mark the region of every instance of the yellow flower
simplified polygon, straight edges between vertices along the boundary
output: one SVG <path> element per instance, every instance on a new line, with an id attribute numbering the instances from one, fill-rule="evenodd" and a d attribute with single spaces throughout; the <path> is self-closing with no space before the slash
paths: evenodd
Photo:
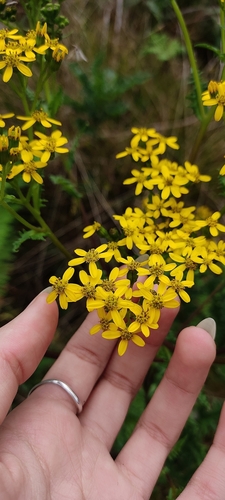
<path id="1" fill-rule="evenodd" d="M 62 136 L 62 132 L 58 130 L 57 130 L 53 132 L 52 133 L 50 137 L 45 135 L 40 132 L 35 132 L 35 136 L 36 134 L 41 140 L 40 139 L 38 146 L 37 144 L 37 149 L 41 150 L 45 150 L 41 157 L 41 161 L 46 162 L 48 161 L 53 153 L 66 153 L 70 151 L 66 148 L 61 147 L 69 141 L 66 138 Z M 49 122 L 49 117 L 48 120 Z"/>
<path id="2" fill-rule="evenodd" d="M 144 340 L 138 335 L 132 331 L 131 332 L 132 324 L 128 326 L 127 326 L 124 320 L 121 317 L 121 324 L 120 326 L 116 326 L 116 325 L 112 323 L 109 325 L 109 329 L 103 332 L 102 335 L 103 338 L 111 340 L 120 338 L 121 339 L 118 345 L 118 353 L 120 356 L 124 355 L 128 347 L 129 341 L 131 340 L 132 342 L 142 348 L 145 344 Z"/>
<path id="3" fill-rule="evenodd" d="M 154 329 L 158 329 L 158 323 L 153 323 L 152 318 L 153 316 L 152 311 L 147 301 L 145 301 L 141 306 L 137 304 L 138 308 L 135 319 L 133 321 L 130 326 L 130 331 L 133 332 L 137 331 L 141 331 L 142 333 L 145 337 L 149 337 L 150 335 L 150 328 Z"/>
<path id="4" fill-rule="evenodd" d="M 16 118 L 20 120 L 24 120 L 27 122 L 22 126 L 22 130 L 26 130 L 34 125 L 36 122 L 41 123 L 42 126 L 48 128 L 52 126 L 52 124 L 61 125 L 62 125 L 60 121 L 48 117 L 47 113 L 40 109 L 41 110 L 36 110 L 30 115 L 32 116 L 17 116 Z M 66 142 L 68 142 L 67 139 Z M 46 140 L 46 135 L 45 138 Z"/>
<path id="5" fill-rule="evenodd" d="M 157 141 L 161 147 L 160 155 L 161 154 L 163 154 L 166 150 L 166 146 L 169 146 L 170 148 L 178 150 L 179 149 L 179 145 L 177 143 L 178 138 L 174 136 L 168 137 L 166 137 L 160 134 L 155 131 L 155 132 L 151 134 L 151 138 L 152 137 L 157 139 Z"/>
<path id="6" fill-rule="evenodd" d="M 121 326 L 121 316 L 120 311 L 124 312 L 128 309 L 135 313 L 135 310 L 137 310 L 136 304 L 130 300 L 121 298 L 124 292 L 123 287 L 117 288 L 114 293 L 113 291 L 108 292 L 101 287 L 101 284 L 97 289 L 96 299 L 90 299 L 89 304 L 89 312 L 98 309 L 104 309 L 105 312 L 110 314 L 113 321 L 117 326 Z"/>
<path id="7" fill-rule="evenodd" d="M 185 290 L 185 287 L 187 287 L 191 288 L 194 284 L 194 282 L 192 281 L 184 280 L 182 281 L 178 279 L 175 278 L 170 281 L 170 287 L 174 290 L 176 291 L 177 295 L 179 295 L 182 300 L 187 303 L 191 300 L 189 295 L 188 294 Z"/>
<path id="8" fill-rule="evenodd" d="M 152 129 L 143 128 L 139 128 L 133 127 L 131 130 L 131 131 L 134 135 L 134 137 L 136 137 L 137 142 L 141 141 L 144 142 L 148 141 L 149 135 L 150 133 L 150 138 L 152 133 L 156 133 L 155 129 L 151 128 Z"/>
<path id="9" fill-rule="evenodd" d="M 218 274 L 218 275 L 222 273 L 222 269 L 216 264 L 212 261 L 214 261 L 216 256 L 215 256 L 214 252 L 210 251 L 209 251 L 204 247 L 197 247 L 193 252 L 192 257 L 194 261 L 200 264 L 200 265 L 199 269 L 200 273 L 204 273 L 209 268 L 213 273 Z"/>
<path id="10" fill-rule="evenodd" d="M 154 324 L 158 323 L 160 316 L 160 312 L 163 307 L 168 308 L 175 308 L 179 306 L 178 300 L 174 300 L 177 296 L 176 292 L 170 286 L 168 289 L 167 284 L 162 282 L 158 285 L 157 290 L 153 289 L 152 281 L 150 276 L 144 283 L 137 283 L 138 290 L 134 291 L 133 294 L 134 297 L 142 297 L 147 300 L 147 304 L 150 310 L 151 310 L 151 314 L 150 318 L 152 323 Z"/>
<path id="11" fill-rule="evenodd" d="M 207 175 L 204 175 L 200 174 L 199 170 L 197 165 L 193 165 L 189 162 L 187 160 L 184 164 L 185 167 L 187 171 L 187 177 L 190 181 L 194 183 L 203 182 L 208 182 L 211 180 L 211 176 Z"/>
<path id="12" fill-rule="evenodd" d="M 13 29 L 9 31 L 6 27 L 6 29 L 1 29 L 0 32 L 0 51 L 4 51 L 5 49 L 6 44 L 5 43 L 6 38 L 13 39 L 19 39 L 20 37 L 21 36 L 15 34 L 18 32 L 18 29 Z"/>
<path id="13" fill-rule="evenodd" d="M 118 247 L 118 242 L 110 241 L 107 245 L 107 251 L 108 255 L 104 257 L 105 262 L 107 262 L 107 263 L 113 258 L 118 262 L 122 261 L 121 260 L 121 254 Z"/>
<path id="14" fill-rule="evenodd" d="M 99 322 L 91 328 L 89 333 L 92 335 L 93 335 L 99 332 L 99 331 L 103 331 L 103 332 L 109 329 L 109 327 L 112 321 L 110 313 L 107 313 L 103 310 L 105 309 L 99 309 L 98 308 L 97 313 L 99 317 Z"/>
<path id="15" fill-rule="evenodd" d="M 218 221 L 218 220 L 221 216 L 220 212 L 218 211 L 216 212 L 214 212 L 211 216 L 206 219 L 206 221 L 201 221 L 201 227 L 203 227 L 208 226 L 211 234 L 214 237 L 218 236 L 219 232 L 219 231 L 224 232 L 225 232 L 225 225 L 220 224 Z"/>
<path id="16" fill-rule="evenodd" d="M 186 279 L 189 281 L 194 282 L 194 272 L 198 267 L 196 260 L 192 258 L 193 252 L 189 255 L 191 256 L 186 256 L 184 257 L 178 254 L 173 253 L 169 253 L 170 258 L 174 261 L 180 264 L 175 269 L 171 271 L 170 275 L 175 277 L 177 279 L 182 279 L 183 277 L 184 272 L 187 271 L 187 275 Z"/>
<path id="17" fill-rule="evenodd" d="M 48 304 L 49 303 L 53 302 L 58 296 L 59 298 L 59 302 L 62 309 L 67 309 L 68 305 L 68 302 L 74 301 L 75 296 L 74 293 L 74 284 L 69 284 L 68 281 L 70 280 L 74 273 L 74 269 L 72 268 L 68 268 L 64 273 L 62 277 L 63 278 L 57 278 L 56 276 L 52 276 L 49 280 L 50 284 L 51 284 L 53 289 L 48 296 L 46 300 Z"/>
<path id="18" fill-rule="evenodd" d="M 13 51 L 9 51 L 9 53 L 3 56 L 3 61 L 0 61 L 0 69 L 4 69 L 5 67 L 5 70 L 3 74 L 3 82 L 8 82 L 11 78 L 13 74 L 13 70 L 14 68 L 18 69 L 21 73 L 27 77 L 31 77 L 32 75 L 32 71 L 24 64 L 20 61 L 31 62 L 34 60 L 28 58 L 25 56 L 21 56 Z"/>
<path id="19" fill-rule="evenodd" d="M 30 182 L 32 178 L 39 184 L 43 184 L 43 179 L 36 170 L 40 168 L 43 168 L 47 166 L 47 163 L 44 163 L 40 161 L 35 161 L 31 160 L 29 161 L 24 163 L 13 167 L 10 173 L 10 178 L 12 178 L 19 174 L 19 173 L 23 171 L 22 177 L 24 181 L 24 182 L 28 183 Z"/>
<path id="20" fill-rule="evenodd" d="M 96 285 L 100 284 L 101 282 L 102 270 L 98 269 L 97 269 L 95 277 L 90 276 L 83 270 L 82 269 L 79 273 L 79 278 L 81 282 L 83 285 L 74 284 L 73 289 L 74 298 L 73 301 L 75 302 L 83 298 L 87 298 L 86 306 L 88 311 L 89 309 L 89 303 L 90 299 L 95 299 L 96 297 Z"/>
<path id="21" fill-rule="evenodd" d="M 215 121 L 219 121 L 222 117 L 224 112 L 225 98 L 225 81 L 220 81 L 222 82 L 215 82 L 213 83 L 217 83 L 217 89 L 215 88 L 210 88 L 210 90 L 206 91 L 202 94 L 202 99 L 204 107 L 205 106 L 216 106 L 216 108 L 214 116 Z"/>
<path id="22" fill-rule="evenodd" d="M 91 250 L 86 251 L 82 249 L 75 249 L 74 252 L 80 257 L 77 257 L 69 261 L 68 265 L 70 266 L 74 266 L 79 265 L 84 263 L 88 263 L 89 265 L 89 270 L 92 277 L 95 277 L 97 272 L 97 268 L 96 263 L 100 258 L 104 258 L 109 256 L 109 250 L 105 250 L 107 249 L 107 244 L 103 244 L 99 246 L 100 247 L 89 249 Z"/>
<path id="23" fill-rule="evenodd" d="M 144 187 L 152 191 L 154 184 L 153 180 L 149 180 L 149 176 L 144 174 L 145 173 L 138 171 L 140 170 L 133 169 L 131 172 L 133 176 L 132 178 L 125 179 L 123 182 L 124 185 L 129 185 L 133 183 L 137 182 L 137 184 L 135 190 L 135 195 L 140 195 Z"/>
<path id="24" fill-rule="evenodd" d="M 126 292 L 130 284 L 130 280 L 128 279 L 121 279 L 121 275 L 125 274 L 124 273 L 124 270 L 120 271 L 118 267 L 114 267 L 111 271 L 108 278 L 104 278 L 99 281 L 100 286 L 106 291 L 110 291 L 115 292 L 117 288 L 120 288 L 120 292 L 123 296 Z"/>
<path id="25" fill-rule="evenodd" d="M 135 162 L 136 160 L 136 162 L 141 158 L 141 154 L 138 147 L 136 146 L 132 147 L 127 147 L 126 146 L 125 151 L 122 152 L 117 154 L 116 157 L 117 159 L 122 158 L 126 156 L 131 155 Z"/>
<path id="26" fill-rule="evenodd" d="M 94 234 L 97 230 L 98 232 L 101 227 L 101 224 L 95 221 L 94 222 L 92 225 L 86 226 L 83 230 L 84 233 L 83 238 L 88 238 Z"/>
<path id="27" fill-rule="evenodd" d="M 178 175 L 173 176 L 171 175 L 165 175 L 167 176 L 162 176 L 157 178 L 157 184 L 160 191 L 162 191 L 161 196 L 163 200 L 164 200 L 168 199 L 171 194 L 176 198 L 180 198 L 182 194 L 186 194 L 189 192 L 187 188 L 183 187 L 183 186 L 189 182 L 187 178 L 182 177 Z"/>
<path id="28" fill-rule="evenodd" d="M 121 257 L 120 262 L 125 265 L 125 268 L 123 269 L 123 273 L 127 274 L 130 270 L 132 272 L 136 271 L 138 276 L 149 274 L 149 270 L 144 267 L 145 266 L 148 264 L 148 255 L 146 255 L 144 259 L 140 261 L 138 260 L 140 259 L 134 259 L 133 257 L 129 256 L 127 256 L 127 259 Z"/>

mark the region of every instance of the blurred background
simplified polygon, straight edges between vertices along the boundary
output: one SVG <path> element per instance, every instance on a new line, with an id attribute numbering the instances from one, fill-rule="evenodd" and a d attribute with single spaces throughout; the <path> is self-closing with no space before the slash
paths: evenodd
<path id="1" fill-rule="evenodd" d="M 116 154 L 128 146 L 131 138 L 131 127 L 152 127 L 165 136 L 176 135 L 181 149 L 169 153 L 169 158 L 182 164 L 187 160 L 199 127 L 198 112 L 190 67 L 180 28 L 169 0 L 75 0 L 61 2 L 61 13 L 70 20 L 63 32 L 62 42 L 69 48 L 69 55 L 62 63 L 54 86 L 58 89 L 57 98 L 51 105 L 52 115 L 63 122 L 62 132 L 69 140 L 70 153 L 57 158 L 49 165 L 43 188 L 43 215 L 51 228 L 72 255 L 75 248 L 99 245 L 98 237 L 94 236 L 89 240 L 83 240 L 82 229 L 95 220 L 113 228 L 112 214 L 121 214 L 127 206 L 134 206 L 133 186 L 122 186 L 135 164 L 130 156 L 119 160 L 115 159 Z M 196 324 L 205 317 L 214 316 L 218 325 L 217 337 L 218 355 L 205 387 L 178 443 L 165 464 L 160 480 L 152 496 L 152 500 L 175 499 L 204 456 L 212 440 L 224 395 L 225 370 L 224 303 L 225 295 L 224 278 L 205 273 L 197 279 L 197 285 L 191 290 L 192 302 L 181 307 L 178 320 L 148 374 L 143 387 L 136 398 L 112 451 L 114 457 L 131 433 L 137 419 L 151 397 L 164 372 L 173 351 L 176 337 L 180 329 L 188 324 Z M 47 285 L 50 275 L 62 276 L 68 262 L 49 241 L 26 241 L 14 252 L 13 242 L 23 237 L 21 227 L 0 206 L 0 325 L 4 324 L 17 315 Z M 200 2 L 179 0 L 178 4 L 182 11 L 194 46 L 204 91 L 210 79 L 219 80 L 221 73 L 220 62 L 207 46 L 198 46 L 203 43 L 220 47 L 219 2 L 205 0 Z M 199 187 L 190 192 L 190 204 L 204 204 L 214 211 L 223 208 L 222 188 L 218 181 L 218 172 L 224 162 L 224 130 L 222 122 L 212 122 L 196 159 L 200 171 L 211 175 L 213 180 L 210 187 Z M 87 313 L 79 301 L 60 313 L 60 323 L 54 341 L 34 377 L 20 389 L 15 404 L 21 401 L 32 383 L 38 382 Z M 7 85 L 0 81 L 1 112 L 10 111 L 23 114 L 21 106 Z M 27 29 L 22 1 L 16 8 L 16 19 L 21 28 Z M 70 182 L 63 182 L 63 177 Z"/>

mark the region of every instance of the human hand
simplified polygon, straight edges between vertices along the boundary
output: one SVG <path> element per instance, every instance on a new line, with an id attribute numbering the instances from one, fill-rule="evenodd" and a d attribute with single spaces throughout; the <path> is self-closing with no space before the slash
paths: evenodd
<path id="1" fill-rule="evenodd" d="M 174 353 L 163 379 L 146 409 L 142 415 L 132 436 L 114 461 L 108 453 L 123 422 L 132 399 L 138 390 L 146 374 L 176 315 L 176 309 L 163 310 L 158 331 L 153 330 L 143 350 L 131 343 L 125 356 L 119 358 L 114 341 L 107 341 L 99 336 L 90 337 L 89 330 L 96 321 L 95 313 L 90 313 L 80 328 L 71 339 L 45 377 L 63 380 L 75 391 L 84 404 L 83 411 L 77 416 L 74 402 L 66 392 L 52 384 L 40 386 L 21 404 L 6 416 L 19 385 L 29 378 L 38 365 L 53 337 L 57 323 L 58 315 L 56 303 L 46 304 L 46 293 L 42 292 L 19 316 L 1 329 L 0 342 L 0 468 L 1 500 L 148 500 L 169 452 L 177 440 L 206 378 L 210 366 L 215 356 L 215 345 L 210 335 L 199 327 L 188 327 L 179 334 Z M 225 464 L 225 409 L 223 409 L 213 445 L 201 466 L 180 496 L 179 500 L 223 500 L 225 488 L 224 470 Z"/>

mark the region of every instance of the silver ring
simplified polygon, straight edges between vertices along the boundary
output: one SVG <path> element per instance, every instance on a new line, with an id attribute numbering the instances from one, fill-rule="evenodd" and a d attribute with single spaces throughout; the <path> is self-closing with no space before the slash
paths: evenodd
<path id="1" fill-rule="evenodd" d="M 73 390 L 64 382 L 60 380 L 54 379 L 46 379 L 44 380 L 43 380 L 37 384 L 29 391 L 28 396 L 35 390 L 39 387 L 46 384 L 54 384 L 60 387 L 68 393 L 66 394 L 69 394 L 75 403 L 79 414 L 82 410 L 82 404 L 79 398 Z"/>

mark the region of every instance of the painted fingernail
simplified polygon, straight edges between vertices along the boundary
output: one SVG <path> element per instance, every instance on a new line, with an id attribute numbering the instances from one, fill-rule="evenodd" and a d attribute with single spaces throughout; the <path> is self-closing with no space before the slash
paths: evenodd
<path id="1" fill-rule="evenodd" d="M 208 332 L 213 339 L 214 340 L 215 340 L 216 332 L 216 323 L 214 319 L 210 317 L 208 318 L 206 318 L 197 324 L 196 326 L 201 328 Z"/>

